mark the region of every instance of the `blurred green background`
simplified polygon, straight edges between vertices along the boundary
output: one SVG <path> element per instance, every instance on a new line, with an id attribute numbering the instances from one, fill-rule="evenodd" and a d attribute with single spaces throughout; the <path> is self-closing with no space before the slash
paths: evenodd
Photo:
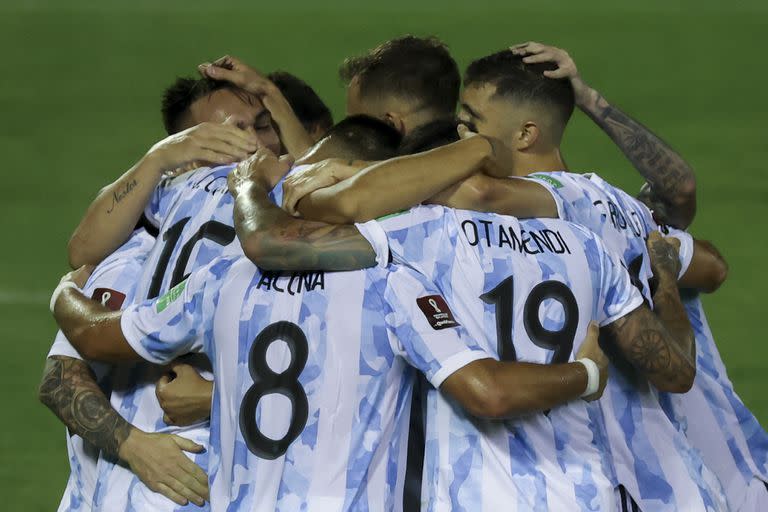
<path id="1" fill-rule="evenodd" d="M 126 169 L 163 135 L 159 113 L 159 93 L 176 75 L 193 73 L 196 64 L 230 52 L 265 71 L 281 68 L 296 73 L 312 84 L 340 118 L 343 113 L 343 90 L 335 72 L 342 59 L 401 33 L 436 34 L 448 43 L 462 67 L 474 58 L 517 42 L 534 39 L 568 48 L 586 79 L 606 96 L 658 132 L 691 161 L 699 177 L 699 212 L 691 232 L 716 242 L 731 265 L 730 281 L 715 295 L 706 298 L 708 315 L 736 389 L 765 426 L 768 412 L 764 291 L 768 285 L 765 268 L 766 230 L 762 223 L 768 213 L 768 179 L 765 172 L 766 74 L 760 51 L 767 49 L 768 4 L 763 1 L 733 2 L 647 0 L 633 3 L 611 1 L 461 2 L 389 0 L 385 2 L 241 1 L 34 1 L 0 0 L 0 46 L 4 60 L 0 83 L 0 148 L 3 161 L 0 209 L 0 232 L 4 233 L 0 265 L 0 331 L 6 362 L 0 383 L 4 413 L 0 436 L 2 509 L 10 511 L 51 511 L 57 506 L 68 473 L 63 426 L 36 400 L 36 385 L 56 327 L 47 310 L 48 295 L 66 268 L 66 239 L 97 190 Z M 631 192 L 641 183 L 617 149 L 579 113 L 566 134 L 565 154 L 573 170 L 594 170 Z"/>

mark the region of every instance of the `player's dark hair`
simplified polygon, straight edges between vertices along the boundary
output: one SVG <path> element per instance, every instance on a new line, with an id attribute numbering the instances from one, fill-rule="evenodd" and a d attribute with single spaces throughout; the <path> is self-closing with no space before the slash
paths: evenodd
<path id="1" fill-rule="evenodd" d="M 333 142 L 335 152 L 341 158 L 349 158 L 363 160 L 383 160 L 395 156 L 402 137 L 400 133 L 390 125 L 378 119 L 364 115 L 356 115 L 347 117 L 336 124 L 324 135 L 324 139 L 329 138 Z"/>
<path id="2" fill-rule="evenodd" d="M 185 117 L 189 112 L 189 108 L 195 101 L 219 89 L 235 89 L 232 85 L 224 81 L 218 81 L 207 78 L 178 77 L 171 85 L 164 90 L 161 111 L 165 130 L 169 135 L 181 131 Z"/>
<path id="3" fill-rule="evenodd" d="M 285 71 L 275 71 L 266 76 L 277 86 L 306 130 L 310 132 L 316 130 L 324 132 L 333 126 L 333 118 L 329 109 L 312 87 L 302 80 L 294 75 Z"/>
<path id="4" fill-rule="evenodd" d="M 457 129 L 458 121 L 451 119 L 439 119 L 417 128 L 405 136 L 398 150 L 398 155 L 406 155 L 423 152 L 455 142 L 459 140 Z"/>
<path id="5" fill-rule="evenodd" d="M 564 127 L 567 123 L 574 109 L 574 91 L 568 79 L 554 79 L 548 78 L 542 73 L 546 70 L 554 70 L 557 66 L 553 63 L 524 64 L 521 56 L 515 55 L 509 50 L 504 50 L 473 61 L 467 68 L 464 77 L 464 87 L 479 83 L 488 83 L 496 86 L 496 95 L 522 102 L 531 103 L 544 106 L 552 111 Z"/>
<path id="6" fill-rule="evenodd" d="M 411 35 L 407 35 L 384 42 L 363 55 L 346 59 L 341 66 L 339 72 L 341 79 L 348 84 L 355 78 L 359 79 L 360 93 L 364 96 L 395 96 L 408 99 L 418 103 L 421 108 L 429 108 L 440 116 L 454 115 L 458 99 L 461 79 L 457 64 L 450 54 L 447 46 L 436 37 L 421 38 Z"/>

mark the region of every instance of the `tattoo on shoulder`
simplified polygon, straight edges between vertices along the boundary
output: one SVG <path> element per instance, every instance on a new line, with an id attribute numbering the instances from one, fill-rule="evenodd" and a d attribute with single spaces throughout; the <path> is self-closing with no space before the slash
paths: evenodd
<path id="1" fill-rule="evenodd" d="M 126 183 L 124 187 L 117 191 L 113 192 L 112 203 L 110 207 L 107 211 L 107 214 L 111 214 L 119 203 L 133 191 L 138 184 L 138 180 L 134 179 L 127 183 Z"/>

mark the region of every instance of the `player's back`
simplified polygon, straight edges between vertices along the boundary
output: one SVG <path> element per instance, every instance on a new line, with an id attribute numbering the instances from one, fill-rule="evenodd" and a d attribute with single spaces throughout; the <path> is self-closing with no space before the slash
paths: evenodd
<path id="1" fill-rule="evenodd" d="M 598 237 L 577 225 L 554 219 L 520 221 L 511 217 L 435 207 L 418 207 L 404 214 L 360 226 L 362 233 L 375 245 L 379 258 L 391 253 L 394 260 L 414 267 L 438 285 L 472 337 L 482 340 L 485 348 L 502 359 L 546 364 L 573 361 L 591 320 L 605 325 L 639 307 L 643 301 L 616 258 L 607 253 Z M 481 421 L 464 414 L 458 406 L 432 390 L 428 402 L 424 491 L 431 511 L 462 507 L 477 510 L 494 510 L 511 506 L 521 510 L 575 509 L 596 506 L 610 509 L 613 505 L 612 469 L 605 459 L 604 428 L 595 405 L 578 400 L 547 412 L 507 422 Z"/>
<path id="2" fill-rule="evenodd" d="M 401 505 L 406 450 L 402 435 L 407 426 L 413 373 L 405 363 L 420 368 L 435 385 L 452 370 L 439 362 L 488 358 L 486 352 L 471 347 L 457 334 L 460 329 L 434 331 L 424 318 L 413 318 L 413 313 L 432 318 L 419 310 L 417 297 L 433 297 L 422 277 L 407 269 L 385 272 L 379 269 L 342 273 L 311 272 L 286 275 L 262 273 L 243 256 L 216 260 L 154 302 L 149 302 L 126 311 L 122 324 L 127 340 L 147 359 L 161 363 L 189 350 L 204 352 L 213 362 L 216 381 L 211 424 L 209 479 L 212 510 L 290 511 L 297 510 L 394 510 Z"/>

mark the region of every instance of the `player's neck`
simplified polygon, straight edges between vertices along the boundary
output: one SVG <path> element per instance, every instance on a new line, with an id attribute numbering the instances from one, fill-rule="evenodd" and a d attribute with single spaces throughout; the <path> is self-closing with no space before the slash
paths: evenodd
<path id="1" fill-rule="evenodd" d="M 543 153 L 525 153 L 520 155 L 516 163 L 514 174 L 516 176 L 525 176 L 537 172 L 550 172 L 567 170 L 567 166 L 560 152 L 559 147 L 551 151 Z"/>

